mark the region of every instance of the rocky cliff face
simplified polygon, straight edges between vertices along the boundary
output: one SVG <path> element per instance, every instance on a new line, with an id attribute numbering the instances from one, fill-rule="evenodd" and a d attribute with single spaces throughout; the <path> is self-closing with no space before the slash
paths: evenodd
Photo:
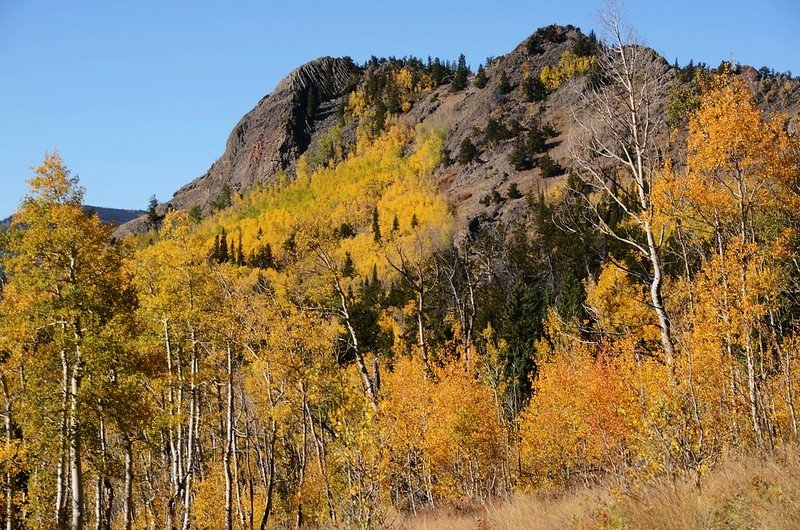
<path id="1" fill-rule="evenodd" d="M 216 161 L 206 173 L 177 191 L 171 200 L 161 206 L 161 212 L 168 208 L 187 209 L 197 204 L 207 212 L 210 208 L 210 204 L 219 193 L 224 185 L 228 185 L 233 191 L 243 191 L 257 183 L 267 181 L 274 177 L 278 171 L 287 171 L 309 145 L 315 132 L 322 128 L 316 116 L 309 114 L 309 101 L 314 98 L 327 107 L 333 102 L 337 102 L 357 80 L 358 69 L 350 60 L 325 57 L 311 62 L 295 70 L 279 83 L 273 92 L 264 98 L 240 120 L 229 137 L 224 154 Z"/>
<path id="2" fill-rule="evenodd" d="M 418 96 L 401 119 L 414 123 L 425 123 L 447 131 L 446 147 L 454 159 L 466 137 L 475 143 L 480 154 L 474 162 L 453 164 L 438 170 L 439 185 L 452 202 L 462 227 L 478 219 L 489 222 L 517 220 L 524 215 L 528 207 L 524 194 L 544 192 L 563 181 L 565 176 L 544 178 L 539 167 L 518 170 L 509 160 L 516 141 L 533 122 L 551 124 L 555 134 L 547 141 L 547 154 L 569 167 L 568 142 L 579 97 L 571 83 L 567 83 L 538 102 L 529 101 L 522 86 L 526 77 L 538 78 L 543 67 L 556 65 L 565 51 L 574 50 L 577 42 L 585 39 L 579 28 L 551 26 L 538 31 L 507 55 L 496 58 L 486 67 L 487 85 L 479 89 L 472 77 L 464 91 L 452 92 L 449 82 Z M 161 214 L 170 208 L 187 210 L 198 206 L 204 214 L 210 212 L 215 200 L 226 185 L 232 192 L 244 192 L 258 183 L 272 181 L 280 171 L 292 176 L 295 163 L 303 153 L 314 150 L 317 141 L 339 122 L 337 110 L 355 88 L 366 86 L 386 64 L 375 62 L 361 69 L 350 60 L 325 57 L 313 61 L 293 71 L 240 120 L 229 137 L 224 153 L 206 173 L 175 192 L 173 198 L 158 207 Z M 789 126 L 797 129 L 800 82 L 779 77 L 768 79 L 746 66 L 740 73 L 751 85 L 759 102 L 767 109 L 786 111 L 793 117 Z M 122 225 L 116 233 L 116 237 L 147 231 L 151 226 L 141 218 Z M 491 122 L 510 129 L 514 134 L 503 138 L 493 137 L 487 127 Z M 677 81 L 673 80 L 659 97 L 664 105 L 670 96 L 668 91 Z M 353 139 L 354 123 L 342 131 L 345 140 Z M 523 196 L 510 192 L 513 185 Z"/>

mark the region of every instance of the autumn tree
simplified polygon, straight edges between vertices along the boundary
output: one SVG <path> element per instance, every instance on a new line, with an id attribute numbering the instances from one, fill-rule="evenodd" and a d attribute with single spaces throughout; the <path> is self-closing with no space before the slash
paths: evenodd
<path id="1" fill-rule="evenodd" d="M 666 84 L 668 67 L 653 51 L 637 42 L 632 31 L 622 23 L 620 7 L 613 3 L 601 15 L 601 22 L 609 38 L 597 57 L 597 64 L 603 83 L 589 84 L 580 92 L 582 107 L 576 118 L 577 132 L 570 145 L 576 172 L 592 192 L 583 194 L 589 217 L 596 228 L 636 253 L 649 265 L 644 281 L 649 284 L 651 305 L 658 318 L 661 334 L 661 344 L 667 369 L 672 371 L 675 355 L 674 340 L 664 302 L 663 232 L 659 228 L 652 193 L 662 165 L 659 147 L 666 129 L 664 114 L 657 96 Z M 609 223 L 604 210 L 608 201 L 623 215 L 619 223 Z"/>
<path id="2" fill-rule="evenodd" d="M 53 152 L 47 155 L 29 182 L 30 190 L 15 216 L 3 266 L 9 277 L 2 302 L 11 310 L 27 318 L 26 334 L 19 336 L 19 348 L 36 354 L 26 364 L 32 395 L 60 395 L 56 402 L 43 402 L 44 412 L 59 427 L 51 432 L 33 430 L 45 428 L 40 413 L 28 409 L 22 432 L 33 440 L 38 457 L 50 461 L 55 473 L 55 491 L 50 493 L 55 511 L 50 523 L 63 528 L 70 513 L 72 529 L 79 530 L 87 523 L 86 496 L 87 453 L 98 439 L 102 452 L 91 463 L 100 485 L 109 479 L 104 462 L 109 456 L 103 446 L 108 441 L 105 426 L 111 424 L 116 412 L 114 402 L 126 394 L 111 397 L 119 390 L 120 379 L 128 374 L 135 357 L 130 356 L 125 337 L 130 336 L 131 314 L 135 300 L 129 276 L 123 266 L 122 248 L 110 246 L 111 227 L 102 223 L 96 215 L 88 216 L 82 208 L 83 190 L 65 167 L 59 155 Z M 31 479 L 37 483 L 48 470 L 42 467 Z M 101 495 L 97 501 L 97 511 L 105 513 L 104 500 Z"/>
<path id="3" fill-rule="evenodd" d="M 705 300 L 716 306 L 717 323 L 725 327 L 719 331 L 726 357 L 732 361 L 738 351 L 743 351 L 746 367 L 747 399 L 752 428 L 758 447 L 769 445 L 767 432 L 770 422 L 763 403 L 763 379 L 758 368 L 766 362 L 763 343 L 771 335 L 768 344 L 780 351 L 780 340 L 773 325 L 767 327 L 766 322 L 778 323 L 776 307 L 779 263 L 767 257 L 785 255 L 783 239 L 774 237 L 774 232 L 783 222 L 779 212 L 794 201 L 794 183 L 797 173 L 796 141 L 787 134 L 784 117 L 779 115 L 768 118 L 755 104 L 752 93 L 742 80 L 724 72 L 713 79 L 701 97 L 699 109 L 690 117 L 688 141 L 688 171 L 681 195 L 689 225 L 695 229 L 699 238 L 713 245 L 715 255 L 704 263 L 702 279 L 720 284 L 697 289 L 702 300 L 706 290 L 712 289 L 719 294 L 714 300 Z M 780 359 L 784 356 L 777 350 L 775 358 Z M 784 235 L 793 230 L 786 226 Z"/>

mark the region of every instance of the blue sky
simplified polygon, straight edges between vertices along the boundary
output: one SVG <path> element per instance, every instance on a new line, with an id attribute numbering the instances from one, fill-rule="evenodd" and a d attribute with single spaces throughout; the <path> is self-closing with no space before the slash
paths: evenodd
<path id="1" fill-rule="evenodd" d="M 203 173 L 223 151 L 227 137 L 234 124 L 295 67 L 319 55 L 350 56 L 361 63 L 371 55 L 456 58 L 462 51 L 474 68 L 488 56 L 505 54 L 537 28 L 551 23 L 574 24 L 587 31 L 595 26 L 594 12 L 600 7 L 600 1 L 429 1 L 373 2 L 344 0 L 263 2 L 140 0 L 135 2 L 0 0 L 0 219 L 11 213 L 24 195 L 31 166 L 40 162 L 45 152 L 58 147 L 67 165 L 87 189 L 86 203 L 109 207 L 144 208 L 151 194 L 166 201 L 177 188 Z M 682 64 L 691 58 L 717 65 L 723 58 L 800 74 L 800 3 L 795 0 L 661 1 L 627 1 L 628 19 L 649 44 L 672 61 L 677 57 Z"/>

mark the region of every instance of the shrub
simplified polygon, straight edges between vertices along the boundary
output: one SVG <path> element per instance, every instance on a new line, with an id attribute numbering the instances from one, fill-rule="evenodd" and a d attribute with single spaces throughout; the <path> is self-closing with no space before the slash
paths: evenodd
<path id="1" fill-rule="evenodd" d="M 469 137 L 467 137 L 461 142 L 459 152 L 457 157 L 457 161 L 462 164 L 468 164 L 476 160 L 480 153 L 476 146 L 474 145 Z"/>

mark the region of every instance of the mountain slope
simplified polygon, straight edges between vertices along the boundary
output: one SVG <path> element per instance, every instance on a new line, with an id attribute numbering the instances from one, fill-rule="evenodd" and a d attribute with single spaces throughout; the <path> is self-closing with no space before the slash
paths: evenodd
<path id="1" fill-rule="evenodd" d="M 346 150 L 353 147 L 365 116 L 350 116 L 354 94 L 372 96 L 372 102 L 410 126 L 420 123 L 446 131 L 445 145 L 452 158 L 457 158 L 466 139 L 476 146 L 476 160 L 441 167 L 437 173 L 441 188 L 453 205 L 462 228 L 472 221 L 519 220 L 527 209 L 526 193 L 538 194 L 558 184 L 564 178 L 543 178 L 540 167 L 515 167 L 511 160 L 515 146 L 534 126 L 553 126 L 543 151 L 565 168 L 569 168 L 568 143 L 579 98 L 580 83 L 565 82 L 545 96 L 531 98 L 525 85 L 539 78 L 543 68 L 558 68 L 560 59 L 568 53 L 589 53 L 593 44 L 577 27 L 548 26 L 537 31 L 508 54 L 495 59 L 485 68 L 486 86 L 481 88 L 473 75 L 464 90 L 452 91 L 454 66 L 429 61 L 427 66 L 414 59 L 373 59 L 361 68 L 348 59 L 320 58 L 296 69 L 244 116 L 231 133 L 224 153 L 205 174 L 177 190 L 170 200 L 160 205 L 158 210 L 199 208 L 206 215 L 227 191 L 244 193 L 256 184 L 275 181 L 282 172 L 292 177 L 300 155 L 313 156 L 335 131 Z M 796 128 L 800 85 L 795 79 L 766 76 L 747 66 L 738 70 L 754 90 L 759 101 L 766 109 L 786 111 L 794 118 L 789 126 Z M 434 86 L 397 93 L 404 70 L 413 77 L 428 76 L 435 79 Z M 681 70 L 673 69 L 671 79 L 659 96 L 665 114 L 675 89 L 693 82 L 679 79 Z M 145 232 L 150 226 L 142 218 L 119 227 L 116 236 Z M 392 113 L 393 98 L 403 100 Z"/>

